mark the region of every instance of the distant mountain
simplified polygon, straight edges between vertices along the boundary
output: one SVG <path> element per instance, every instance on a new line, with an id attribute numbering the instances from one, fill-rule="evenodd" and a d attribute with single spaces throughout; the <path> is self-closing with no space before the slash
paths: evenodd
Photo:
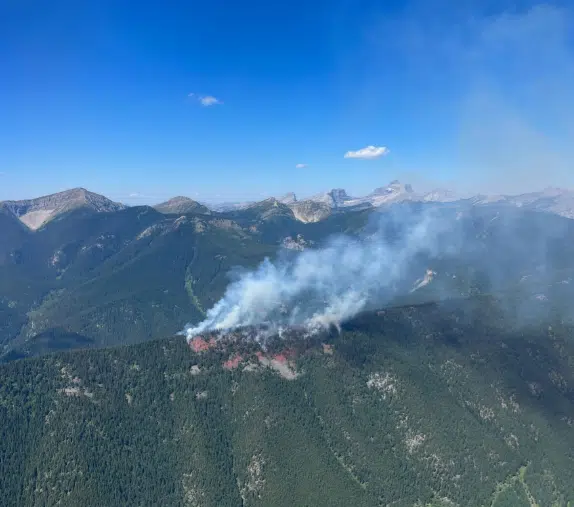
<path id="1" fill-rule="evenodd" d="M 90 192 L 82 188 L 73 189 L 29 200 L 11 201 L 6 201 L 0 202 L 0 208 L 7 210 L 15 216 L 30 229 L 36 230 L 49 221 L 54 219 L 63 214 L 72 210 L 81 208 L 99 213 L 106 212 L 114 212 L 125 208 L 126 206 L 122 204 L 114 202 L 101 195 Z"/>
<path id="2" fill-rule="evenodd" d="M 255 204 L 260 201 L 244 201 L 240 202 L 226 202 L 208 203 L 208 207 L 213 211 L 220 212 L 224 212 L 236 210 L 245 208 L 251 206 Z"/>
<path id="3" fill-rule="evenodd" d="M 517 207 L 534 211 L 538 211 L 552 213 L 569 218 L 574 218 L 574 191 L 570 190 L 553 188 L 548 188 L 541 191 L 515 195 L 478 195 L 468 200 L 474 205 L 486 205 L 494 203 Z"/>
<path id="4" fill-rule="evenodd" d="M 377 188 L 367 195 L 362 197 L 350 197 L 344 189 L 334 189 L 324 194 L 320 194 L 310 197 L 308 201 L 318 202 L 326 204 L 333 208 L 354 208 L 368 206 L 379 207 L 407 201 L 420 202 L 445 202 L 458 199 L 453 192 L 445 190 L 436 190 L 426 193 L 417 193 L 410 184 L 404 184 L 397 180 L 394 180 L 386 186 Z"/>
<path id="5" fill-rule="evenodd" d="M 369 195 L 374 196 L 383 196 L 403 194 L 413 194 L 414 192 L 412 186 L 409 184 L 404 184 L 397 180 L 394 180 L 386 186 L 377 188 Z"/>
<path id="6" fill-rule="evenodd" d="M 294 221 L 295 217 L 293 211 L 289 206 L 272 197 L 259 202 L 251 203 L 241 207 L 222 214 L 236 220 L 240 223 L 245 223 L 248 221 L 255 225 L 263 223 L 274 223 L 278 220 Z"/>
<path id="7" fill-rule="evenodd" d="M 297 198 L 295 194 L 296 193 L 290 192 L 278 198 L 277 200 L 281 203 L 289 205 L 297 202 Z"/>
<path id="8" fill-rule="evenodd" d="M 337 188 L 323 194 L 319 194 L 311 197 L 306 200 L 322 203 L 326 204 L 332 208 L 336 208 L 340 207 L 345 206 L 347 202 L 354 200 L 346 193 L 345 189 Z"/>
<path id="9" fill-rule="evenodd" d="M 456 201 L 462 199 L 456 192 L 446 189 L 438 188 L 423 194 L 422 201 L 427 202 L 451 202 Z"/>
<path id="10" fill-rule="evenodd" d="M 319 202 L 310 200 L 305 200 L 307 201 L 295 202 L 290 203 L 289 205 L 293 212 L 295 217 L 300 221 L 306 223 L 322 221 L 332 214 L 332 208 L 330 205 L 323 202 Z"/>
<path id="11" fill-rule="evenodd" d="M 344 189 L 334 189 L 328 192 L 297 201 L 299 204 L 308 201 L 324 204 L 332 208 L 341 211 L 359 206 L 369 205 L 375 207 L 383 207 L 402 202 L 413 202 L 456 203 L 463 205 L 504 205 L 536 211 L 552 213 L 569 218 L 574 218 L 574 191 L 554 188 L 549 188 L 539 192 L 534 192 L 516 195 L 484 195 L 480 194 L 470 197 L 462 197 L 453 191 L 441 188 L 426 192 L 416 192 L 411 185 L 395 180 L 386 186 L 377 188 L 368 195 L 361 197 L 350 197 Z"/>
<path id="12" fill-rule="evenodd" d="M 375 189 L 365 196 L 350 196 L 342 187 L 301 199 L 292 191 L 275 199 L 280 204 L 291 208 L 296 218 L 304 223 L 323 220 L 335 212 L 339 213 L 371 208 L 382 208 L 403 202 L 448 203 L 465 206 L 503 205 L 537 211 L 552 213 L 569 218 L 574 218 L 574 191 L 561 189 L 551 188 L 542 191 L 515 195 L 494 194 L 490 195 L 479 194 L 469 197 L 464 197 L 449 189 L 439 188 L 424 192 L 418 192 L 409 184 L 395 180 L 386 185 Z M 155 207 L 165 213 L 183 213 L 190 212 L 205 213 L 209 210 L 222 213 L 256 208 L 262 201 L 236 202 L 202 205 L 184 197 L 178 197 Z"/>
<path id="13" fill-rule="evenodd" d="M 354 205 L 368 203 L 376 207 L 393 203 L 414 200 L 419 200 L 419 196 L 415 194 L 410 184 L 403 184 L 396 180 L 384 187 L 380 187 L 376 189 L 370 194 L 365 197 L 352 200 L 345 203 L 348 205 Z"/>
<path id="14" fill-rule="evenodd" d="M 207 207 L 189 198 L 182 196 L 177 196 L 167 201 L 154 206 L 155 209 L 165 214 L 184 214 L 189 213 L 210 214 L 211 210 Z"/>

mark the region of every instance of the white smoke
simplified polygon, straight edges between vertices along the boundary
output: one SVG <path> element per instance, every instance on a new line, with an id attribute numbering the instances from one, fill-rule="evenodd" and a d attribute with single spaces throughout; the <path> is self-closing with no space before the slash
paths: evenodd
<path id="1" fill-rule="evenodd" d="M 361 238 L 341 236 L 331 239 L 325 247 L 301 252 L 290 258 L 280 258 L 274 262 L 267 259 L 255 270 L 241 274 L 238 279 L 229 285 L 222 299 L 208 312 L 205 320 L 195 326 L 188 326 L 185 330 L 188 339 L 205 332 L 225 331 L 248 326 L 264 327 L 271 333 L 280 333 L 284 327 L 301 327 L 312 333 L 333 326 L 338 326 L 374 303 L 383 303 L 390 295 L 416 257 L 422 255 L 436 256 L 441 251 L 445 252 L 457 246 L 452 242 L 441 242 L 438 238 L 452 226 L 430 209 L 415 217 L 411 214 L 406 220 L 402 211 L 400 217 L 385 216 L 388 221 L 378 225 L 375 232 Z M 401 231 L 398 238 L 389 239 L 388 225 L 400 225 Z"/>

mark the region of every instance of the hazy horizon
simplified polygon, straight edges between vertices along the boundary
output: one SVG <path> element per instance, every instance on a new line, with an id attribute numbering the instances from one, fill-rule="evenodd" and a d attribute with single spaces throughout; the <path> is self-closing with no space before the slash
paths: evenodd
<path id="1" fill-rule="evenodd" d="M 145 205 L 157 205 L 175 197 L 186 197 L 208 205 L 233 204 L 247 202 L 256 202 L 271 198 L 279 198 L 293 192 L 297 199 L 301 201 L 342 187 L 350 197 L 360 198 L 369 194 L 379 187 L 384 187 L 394 181 L 398 181 L 402 184 L 410 184 L 413 188 L 414 192 L 422 194 L 437 190 L 446 190 L 454 192 L 456 196 L 462 198 L 480 195 L 507 195 L 511 196 L 543 191 L 554 188 L 569 191 L 574 191 L 574 187 L 558 187 L 551 185 L 535 188 L 525 192 L 482 192 L 478 191 L 474 192 L 458 187 L 437 184 L 433 186 L 431 182 L 426 182 L 418 185 L 407 179 L 395 178 L 385 182 L 375 183 L 370 189 L 360 193 L 343 187 L 331 186 L 326 186 L 315 191 L 305 192 L 299 192 L 295 190 L 286 188 L 283 192 L 273 193 L 233 193 L 209 195 L 202 195 L 197 192 L 182 192 L 171 194 L 159 191 L 153 195 L 133 194 L 125 194 L 113 192 L 106 193 L 83 185 L 57 189 L 38 194 L 28 194 L 11 196 L 0 201 L 14 201 L 27 200 L 54 194 L 77 188 L 84 188 L 89 191 L 102 195 L 110 199 L 130 206 Z"/>

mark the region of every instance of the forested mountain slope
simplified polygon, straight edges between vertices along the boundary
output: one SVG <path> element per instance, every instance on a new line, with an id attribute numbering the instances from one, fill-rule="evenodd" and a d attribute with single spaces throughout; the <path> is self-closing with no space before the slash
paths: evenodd
<path id="1" fill-rule="evenodd" d="M 483 208 L 411 204 L 381 212 L 366 210 L 337 214 L 317 223 L 301 223 L 288 207 L 270 199 L 257 207 L 225 213 L 165 215 L 146 205 L 101 214 L 80 208 L 61 214 L 36 231 L 29 231 L 13 216 L 0 213 L 0 342 L 3 360 L 64 349 L 134 343 L 173 334 L 189 322 L 198 322 L 223 294 L 236 267 L 252 268 L 268 257 L 274 260 L 280 251 L 293 252 L 320 247 L 342 235 L 367 237 L 375 232 L 389 245 L 398 242 L 429 209 L 435 209 L 447 225 L 437 243 L 444 252 L 439 257 L 427 251 L 415 257 L 396 289 L 410 301 L 412 287 L 423 280 L 414 297 L 418 300 L 433 300 L 476 292 L 495 292 L 518 283 L 535 293 L 550 283 L 568 283 L 574 273 L 574 222 L 557 216 L 496 207 Z M 424 287 L 426 273 L 432 273 L 431 284 Z"/>
<path id="2" fill-rule="evenodd" d="M 141 206 L 113 212 L 97 214 L 83 208 L 70 211 L 55 218 L 33 233 L 11 214 L 0 211 L 0 339 L 5 359 L 70 348 L 131 343 L 175 333 L 188 322 L 200 320 L 205 312 L 222 294 L 229 281 L 229 273 L 236 267 L 254 267 L 266 257 L 273 257 L 288 238 L 302 236 L 310 247 L 336 232 L 357 232 L 370 220 L 367 214 L 350 214 L 315 224 L 303 224 L 291 217 L 278 217 L 266 207 L 258 211 L 208 216 L 198 213 L 167 216 L 149 207 Z"/>
<path id="3" fill-rule="evenodd" d="M 186 505 L 191 506 L 284 505 L 335 506 L 362 505 L 568 506 L 574 501 L 574 326 L 561 316 L 527 327 L 514 327 L 491 297 L 471 300 L 392 309 L 363 315 L 347 324 L 342 334 L 322 335 L 309 342 L 274 343 L 259 359 L 254 348 L 241 343 L 196 354 L 179 338 L 149 342 L 134 346 L 67 353 L 11 362 L 0 367 L 0 488 L 4 505 Z M 280 351 L 289 346 L 291 360 L 283 365 L 294 373 L 286 378 L 261 359 Z"/>

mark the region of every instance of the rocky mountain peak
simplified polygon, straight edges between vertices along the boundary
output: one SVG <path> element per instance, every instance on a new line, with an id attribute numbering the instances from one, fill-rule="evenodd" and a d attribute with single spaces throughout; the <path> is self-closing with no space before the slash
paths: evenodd
<path id="1" fill-rule="evenodd" d="M 379 196 L 387 195 L 406 194 L 411 194 L 415 192 L 410 184 L 403 184 L 398 180 L 394 180 L 384 187 L 379 187 L 374 190 L 370 195 Z"/>
<path id="2" fill-rule="evenodd" d="M 352 200 L 343 188 L 335 188 L 323 194 L 320 194 L 312 197 L 308 200 L 325 204 L 333 208 L 342 207 L 346 201 Z"/>
<path id="3" fill-rule="evenodd" d="M 344 189 L 340 188 L 335 188 L 337 189 L 332 189 L 328 194 L 332 197 L 335 202 L 340 203 L 341 203 L 346 200 L 349 200 L 350 198 Z"/>
<path id="4" fill-rule="evenodd" d="M 78 208 L 86 208 L 98 213 L 103 212 L 111 212 L 120 210 L 125 208 L 126 206 L 120 203 L 115 202 L 101 195 L 89 191 L 84 188 L 75 188 L 68 190 L 32 199 L 13 201 L 3 201 L 0 205 L 17 217 L 27 226 L 33 230 L 37 229 L 49 221 L 66 212 Z"/>
<path id="5" fill-rule="evenodd" d="M 319 222 L 331 215 L 332 210 L 331 206 L 323 202 L 319 202 L 310 200 L 302 201 L 291 204 L 290 207 L 293 212 L 296 219 L 302 222 L 307 223 Z"/>
<path id="6" fill-rule="evenodd" d="M 184 196 L 177 196 L 172 198 L 165 202 L 165 204 L 178 204 L 183 203 L 196 202 L 195 201 L 188 197 Z"/>
<path id="7" fill-rule="evenodd" d="M 208 214 L 212 212 L 207 207 L 192 199 L 184 196 L 177 196 L 155 206 L 155 209 L 160 212 L 166 214 L 178 213 L 182 214 L 189 213 L 195 213 Z"/>

